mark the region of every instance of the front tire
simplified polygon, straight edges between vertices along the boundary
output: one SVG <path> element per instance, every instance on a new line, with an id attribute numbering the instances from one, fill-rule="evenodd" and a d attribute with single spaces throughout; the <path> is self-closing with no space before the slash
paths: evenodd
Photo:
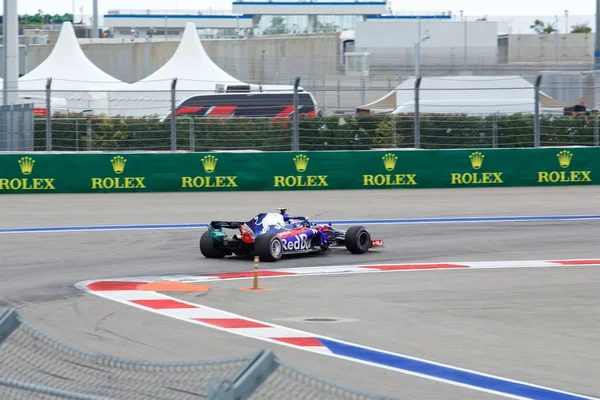
<path id="1" fill-rule="evenodd" d="M 371 236 L 369 232 L 365 227 L 361 226 L 352 226 L 346 231 L 345 236 L 345 245 L 348 251 L 354 254 L 361 254 L 366 253 L 370 249 L 371 245 Z"/>
<path id="2" fill-rule="evenodd" d="M 260 261 L 270 262 L 274 262 L 279 260 L 282 256 L 283 252 L 283 247 L 281 239 L 275 235 L 262 235 L 257 238 L 255 242 L 254 249 L 255 255 L 259 256 Z"/>
<path id="3" fill-rule="evenodd" d="M 220 251 L 217 247 L 215 241 L 210 234 L 211 233 L 207 231 L 202 234 L 199 244 L 200 250 L 203 255 L 207 258 L 224 258 L 225 256 L 224 252 Z"/>

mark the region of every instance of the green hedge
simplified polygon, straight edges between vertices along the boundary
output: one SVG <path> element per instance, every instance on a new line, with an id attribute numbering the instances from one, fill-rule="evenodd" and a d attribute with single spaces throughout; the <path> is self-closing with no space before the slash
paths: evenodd
<path id="1" fill-rule="evenodd" d="M 414 147 L 414 122 L 412 115 L 357 115 L 353 116 L 330 116 L 314 118 L 301 118 L 300 123 L 300 145 L 302 151 L 319 150 L 363 150 L 375 148 Z M 508 116 L 492 116 L 480 117 L 449 115 L 422 115 L 421 120 L 421 147 L 427 149 L 470 148 L 496 147 L 500 148 L 533 147 L 534 116 L 517 114 Z M 289 150 L 292 136 L 291 120 L 274 120 L 241 118 L 221 119 L 180 117 L 177 121 L 177 134 L 178 150 L 190 150 L 190 131 L 193 131 L 196 151 L 232 149 L 254 149 L 268 151 Z M 92 132 L 91 150 L 144 150 L 149 151 L 170 149 L 170 120 L 142 118 L 98 118 L 90 119 Z M 587 124 L 583 118 L 544 115 L 541 120 L 541 145 L 546 146 L 595 145 L 594 120 L 590 119 Z M 83 150 L 87 148 L 87 122 L 86 118 L 52 117 L 53 150 Z M 35 122 L 35 150 L 45 150 L 46 119 L 38 118 Z"/>

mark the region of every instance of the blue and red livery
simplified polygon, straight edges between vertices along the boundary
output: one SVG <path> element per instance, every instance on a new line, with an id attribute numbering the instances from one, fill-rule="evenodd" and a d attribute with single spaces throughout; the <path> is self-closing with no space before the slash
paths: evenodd
<path id="1" fill-rule="evenodd" d="M 334 229 L 331 224 L 314 224 L 307 217 L 299 216 L 290 216 L 285 208 L 280 208 L 278 213 L 260 213 L 248 221 L 212 221 L 208 226 L 208 230 L 201 235 L 199 246 L 202 254 L 208 258 L 222 258 L 228 255 L 244 256 L 249 255 L 259 256 L 261 261 L 278 261 L 283 255 L 319 252 L 325 252 L 335 247 L 344 247 L 353 254 L 362 254 L 375 247 L 383 247 L 383 239 L 372 239 L 369 231 L 364 226 L 352 226 L 345 230 Z M 223 229 L 238 230 L 230 237 Z"/>

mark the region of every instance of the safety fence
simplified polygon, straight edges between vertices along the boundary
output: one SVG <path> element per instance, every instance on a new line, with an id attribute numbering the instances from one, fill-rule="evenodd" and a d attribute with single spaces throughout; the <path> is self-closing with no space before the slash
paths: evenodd
<path id="1" fill-rule="evenodd" d="M 452 187 L 577 185 L 596 184 L 596 172 L 600 170 L 600 147 L 575 147 L 570 148 L 518 149 L 430 150 L 419 150 L 288 152 L 139 153 L 95 153 L 41 154 L 29 153 L 0 155 L 0 193 L 81 193 L 104 192 L 162 192 L 226 190 L 230 191 L 334 189 L 421 188 L 448 188 Z"/>
<path id="2" fill-rule="evenodd" d="M 0 310 L 0 399 L 41 399 L 54 400 L 63 399 L 92 400 L 127 399 L 191 399 L 206 398 L 212 400 L 277 399 L 294 399 L 299 398 L 364 400 L 385 398 L 343 387 L 305 373 L 285 363 L 270 350 L 266 349 L 255 355 L 221 360 L 180 363 L 163 363 L 122 359 L 105 354 L 94 353 L 79 349 L 50 336 L 25 320 L 13 309 Z"/>
<path id="3" fill-rule="evenodd" d="M 177 117 L 175 135 L 171 135 L 170 121 L 140 118 L 79 118 L 57 117 L 51 119 L 51 133 L 46 132 L 46 119 L 40 118 L 35 119 L 30 149 L 21 147 L 14 150 L 55 151 L 191 151 L 249 150 L 272 151 L 290 150 L 294 148 L 294 132 L 292 121 L 261 118 L 242 118 L 220 119 L 189 117 Z M 414 116 L 373 115 L 359 116 L 332 116 L 312 118 L 300 117 L 298 125 L 299 150 L 305 151 L 326 150 L 362 150 L 388 148 L 415 148 Z M 534 147 L 534 117 L 530 115 L 507 116 L 494 114 L 490 116 L 427 115 L 420 118 L 420 149 L 499 148 Z M 596 116 L 588 118 L 541 116 L 539 146 L 600 146 L 600 119 Z"/>
<path id="4" fill-rule="evenodd" d="M 294 91 L 292 87 L 245 93 L 217 93 L 213 91 L 191 91 L 184 88 L 200 83 L 173 80 L 155 83 L 166 89 L 155 91 L 65 91 L 52 89 L 52 85 L 65 86 L 65 82 L 49 82 L 47 92 L 18 91 L 18 102 L 32 106 L 31 118 L 3 109 L 0 121 L 0 151 L 175 151 L 258 150 L 264 151 L 359 150 L 386 148 L 445 149 L 567 146 L 600 146 L 600 115 L 594 107 L 600 97 L 600 86 L 593 75 L 572 75 L 547 72 L 532 84 L 516 77 L 497 77 L 488 79 L 430 78 L 417 79 L 395 87 L 393 82 L 363 82 L 357 86 L 322 86 L 317 82 L 308 82 L 312 89 Z M 33 123 L 9 125 L 3 121 L 19 121 L 24 119 Z M 584 101 L 585 111 L 577 109 L 579 101 Z"/>

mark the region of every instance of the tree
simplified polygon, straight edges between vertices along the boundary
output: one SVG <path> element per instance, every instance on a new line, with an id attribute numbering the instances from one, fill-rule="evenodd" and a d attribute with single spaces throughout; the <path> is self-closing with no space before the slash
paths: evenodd
<path id="1" fill-rule="evenodd" d="M 327 33 L 336 32 L 337 29 L 335 25 L 331 23 L 326 23 L 318 22 L 317 25 L 317 32 L 322 32 Z"/>
<path id="2" fill-rule="evenodd" d="M 61 24 L 67 21 L 73 22 L 73 14 L 68 13 L 61 15 L 58 14 L 52 15 L 45 13 L 40 9 L 36 14 L 32 15 L 26 14 L 21 17 L 20 22 L 21 24 L 30 25 L 42 25 L 46 23 L 52 23 Z"/>
<path id="3" fill-rule="evenodd" d="M 286 26 L 284 22 L 284 18 L 281 16 L 274 16 L 271 20 L 271 25 L 269 28 L 265 29 L 264 34 L 269 35 L 283 34 L 286 33 Z"/>
<path id="4" fill-rule="evenodd" d="M 536 33 L 541 34 L 549 34 L 553 33 L 557 31 L 553 24 L 545 23 L 542 21 L 538 19 L 536 19 L 533 25 L 530 25 L 530 28 L 534 30 Z"/>
<path id="5" fill-rule="evenodd" d="M 587 21 L 586 23 L 577 24 L 570 27 L 572 28 L 571 33 L 590 33 L 592 30 L 592 28 L 588 26 L 588 25 Z"/>

